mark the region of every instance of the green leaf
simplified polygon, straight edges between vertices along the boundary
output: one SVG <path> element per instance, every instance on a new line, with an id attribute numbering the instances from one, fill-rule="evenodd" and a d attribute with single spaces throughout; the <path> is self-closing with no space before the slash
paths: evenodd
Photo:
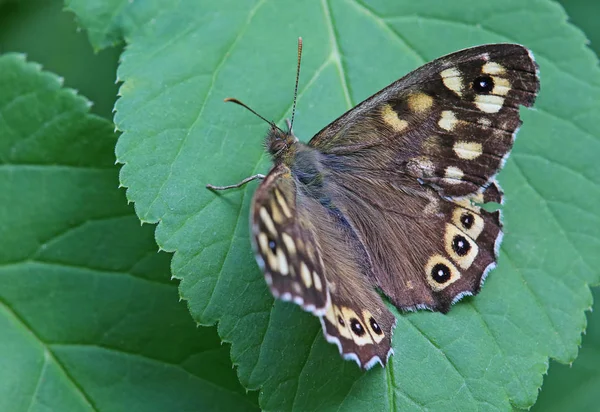
<path id="1" fill-rule="evenodd" d="M 90 110 L 94 113 L 112 119 L 112 112 L 118 88 L 115 82 L 117 64 L 121 50 L 112 49 L 94 53 L 84 32 L 78 31 L 72 14 L 63 12 L 63 0 L 20 0 L 0 6 L 0 52 L 25 52 L 30 60 L 42 63 L 45 69 L 58 73 L 65 78 L 65 86 L 74 88 L 94 103 Z"/>
<path id="2" fill-rule="evenodd" d="M 535 411 L 587 411 L 596 409 L 600 399 L 597 388 L 600 384 L 600 375 L 598 371 L 600 360 L 600 315 L 597 311 L 587 314 L 588 326 L 583 341 L 583 346 L 577 359 L 571 365 L 561 365 L 552 361 L 538 400 L 533 409 Z M 586 0 L 564 0 L 560 2 L 565 8 L 571 21 L 582 29 L 591 42 L 590 46 L 597 56 L 600 54 L 600 30 L 594 18 L 600 10 L 600 3 Z M 594 295 L 595 301 L 600 295 L 600 289 L 594 288 Z"/>
<path id="3" fill-rule="evenodd" d="M 598 406 L 598 389 L 600 385 L 600 372 L 597 367 L 600 363 L 600 317 L 597 313 L 588 313 L 589 324 L 583 340 L 584 344 L 578 357 L 572 365 L 562 365 L 553 363 L 550 368 L 537 403 L 532 411 L 587 411 L 595 410 Z M 600 290 L 596 287 L 593 294 L 597 300 L 600 296 Z"/>
<path id="4" fill-rule="evenodd" d="M 178 298 L 177 287 L 169 278 L 170 255 L 156 253 L 152 226 L 142 227 L 119 189 L 113 150 L 116 139 L 110 123 L 88 113 L 90 103 L 69 89 L 63 89 L 57 76 L 40 71 L 40 65 L 25 62 L 22 55 L 9 54 L 0 57 L 0 236 L 3 241 L 0 255 L 0 410 L 58 410 L 62 411 L 138 409 L 148 411 L 207 409 L 254 410 L 256 406 L 252 398 L 246 396 L 231 368 L 228 348 L 222 345 L 214 329 L 196 327 Z"/>
<path id="5" fill-rule="evenodd" d="M 591 43 L 591 48 L 594 49 L 597 55 L 600 47 L 600 30 L 598 26 L 595 17 L 599 15 L 600 11 L 600 3 L 592 0 L 559 0 L 560 4 L 564 7 L 571 21 L 583 30 Z"/>
<path id="6" fill-rule="evenodd" d="M 260 402 L 264 409 L 405 409 L 462 410 L 526 408 L 534 403 L 550 358 L 570 363 L 575 357 L 592 299 L 588 285 L 598 283 L 600 174 L 597 113 L 600 82 L 597 60 L 585 47 L 584 35 L 567 23 L 563 9 L 548 1 L 444 2 L 329 0 L 306 2 L 241 1 L 199 2 L 182 0 L 175 9 L 139 10 L 139 19 L 150 23 L 138 27 L 121 26 L 129 43 L 118 72 L 123 83 L 115 123 L 124 132 L 117 145 L 118 160 L 124 164 L 120 178 L 142 221 L 160 222 L 155 236 L 161 248 L 175 252 L 171 271 L 182 280 L 180 290 L 196 320 L 204 324 L 219 322 L 219 335 L 232 344 L 232 356 L 243 384 L 250 389 L 262 388 Z M 323 341 L 318 321 L 293 305 L 273 302 L 250 252 L 247 215 L 255 184 L 219 195 L 206 191 L 205 183 L 232 184 L 252 174 L 269 170 L 260 142 L 266 126 L 249 113 L 221 101 L 232 94 L 279 123 L 290 113 L 297 35 L 304 36 L 303 65 L 295 132 L 306 140 L 335 117 L 405 73 L 434 58 L 458 49 L 487 42 L 520 42 L 533 49 L 541 68 L 542 90 L 535 111 L 522 110 L 524 126 L 500 181 L 508 195 L 504 210 L 506 233 L 498 268 L 491 274 L 480 296 L 460 302 L 448 315 L 424 312 L 401 315 L 394 336 L 395 355 L 388 368 L 361 373 L 355 365 L 341 360 L 335 347 Z M 127 17 L 135 21 L 139 6 L 127 6 Z"/>
<path id="7" fill-rule="evenodd" d="M 170 8 L 177 8 L 180 0 L 163 1 L 159 0 L 148 0 L 141 2 L 129 0 L 65 0 L 66 9 L 75 12 L 81 26 L 85 27 L 93 47 L 97 50 L 118 44 L 130 32 L 139 30 L 149 24 L 152 25 L 158 11 L 163 12 Z"/>

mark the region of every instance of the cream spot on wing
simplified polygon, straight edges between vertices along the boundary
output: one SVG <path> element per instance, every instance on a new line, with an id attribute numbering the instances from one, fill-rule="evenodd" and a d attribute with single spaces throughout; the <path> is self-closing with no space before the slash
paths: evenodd
<path id="1" fill-rule="evenodd" d="M 463 83 L 462 76 L 459 70 L 455 68 L 449 68 L 441 72 L 442 81 L 445 86 L 459 96 L 462 96 L 463 87 Z"/>
<path id="2" fill-rule="evenodd" d="M 457 268 L 446 258 L 438 254 L 431 257 L 425 266 L 426 278 L 428 283 L 432 289 L 436 292 L 442 291 L 461 277 L 461 275 Z"/>
<path id="3" fill-rule="evenodd" d="M 461 180 L 464 175 L 463 171 L 459 168 L 454 166 L 447 166 L 445 170 L 445 178 L 449 179 L 448 181 L 451 183 L 457 183 Z"/>
<path id="4" fill-rule="evenodd" d="M 483 192 L 481 192 L 474 195 L 469 198 L 471 201 L 476 203 L 483 204 L 484 202 L 484 196 Z"/>
<path id="5" fill-rule="evenodd" d="M 312 276 L 313 274 L 313 279 L 315 287 L 316 290 L 321 291 L 322 291 L 322 286 L 323 288 L 322 282 L 319 276 L 316 272 L 313 271 Z"/>
<path id="6" fill-rule="evenodd" d="M 382 116 L 384 121 L 396 131 L 400 132 L 404 130 L 408 127 L 408 122 L 399 118 L 398 115 L 389 104 L 385 104 L 382 109 Z"/>
<path id="7" fill-rule="evenodd" d="M 352 335 L 349 329 L 349 324 L 343 315 L 338 306 L 332 305 L 334 313 L 334 320 L 332 323 L 337 329 L 341 336 L 347 339 L 352 340 Z"/>
<path id="8" fill-rule="evenodd" d="M 418 164 L 420 168 L 425 176 L 433 176 L 433 175 L 435 171 L 435 167 L 432 161 L 424 157 L 419 159 Z"/>
<path id="9" fill-rule="evenodd" d="M 428 203 L 423 210 L 423 214 L 426 215 L 433 215 L 437 214 L 440 208 L 439 205 L 439 197 L 431 195 L 430 193 L 427 193 L 427 196 L 426 196 L 429 201 Z"/>
<path id="10" fill-rule="evenodd" d="M 417 113 L 421 113 L 425 112 L 431 108 L 433 104 L 433 98 L 425 93 L 420 92 L 416 93 L 408 95 L 408 106 L 410 110 Z"/>
<path id="11" fill-rule="evenodd" d="M 474 102 L 477 108 L 482 111 L 488 113 L 496 113 L 501 110 L 504 103 L 504 98 L 499 96 L 493 95 L 477 95 Z"/>
<path id="12" fill-rule="evenodd" d="M 279 267 L 279 272 L 284 276 L 288 274 L 289 272 L 289 268 L 287 259 L 282 249 L 278 247 L 277 252 L 277 256 Z"/>
<path id="13" fill-rule="evenodd" d="M 478 247 L 476 243 L 470 239 L 469 239 L 467 235 L 452 224 L 447 224 L 444 239 L 445 249 L 449 256 L 463 269 L 468 269 L 473 263 L 478 253 Z"/>
<path id="14" fill-rule="evenodd" d="M 448 111 L 442 111 L 440 120 L 438 122 L 438 126 L 443 129 L 448 131 L 452 131 L 455 127 L 458 122 L 458 121 L 454 113 L 454 112 L 446 110 Z"/>
<path id="15" fill-rule="evenodd" d="M 335 312 L 334 306 L 333 304 L 329 304 L 327 308 L 325 314 L 326 319 L 331 323 L 331 324 L 336 325 L 337 322 Z"/>
<path id="16" fill-rule="evenodd" d="M 422 156 L 416 158 L 410 159 L 407 164 L 407 167 L 411 174 L 418 177 L 422 176 L 429 177 L 433 176 L 435 171 L 435 167 L 432 161 L 426 157 Z"/>
<path id="17" fill-rule="evenodd" d="M 453 149 L 457 156 L 462 159 L 471 160 L 475 159 L 482 155 L 482 144 L 477 142 L 458 141 L 454 144 Z"/>
<path id="18" fill-rule="evenodd" d="M 482 73 L 488 74 L 491 75 L 495 75 L 504 74 L 506 70 L 503 66 L 497 63 L 491 61 L 486 63 L 482 66 Z"/>
<path id="19" fill-rule="evenodd" d="M 258 239 L 260 248 L 263 254 L 263 255 L 267 255 L 267 252 L 271 251 L 270 250 L 268 244 L 268 238 L 266 234 L 262 232 L 258 234 Z"/>
<path id="20" fill-rule="evenodd" d="M 494 87 L 491 93 L 496 95 L 500 95 L 503 96 L 507 95 L 511 88 L 510 82 L 505 78 L 495 76 L 491 76 L 494 82 Z"/>
<path id="21" fill-rule="evenodd" d="M 262 221 L 265 225 L 270 233 L 274 236 L 276 236 L 277 232 L 274 223 L 265 207 L 261 207 L 259 213 Z"/>
<path id="22" fill-rule="evenodd" d="M 280 225 L 284 222 L 283 215 L 282 215 L 277 203 L 276 200 L 272 199 L 270 203 L 271 208 L 270 206 L 271 215 L 275 223 L 279 224 Z"/>
<path id="23" fill-rule="evenodd" d="M 267 263 L 270 269 L 274 271 L 278 271 L 278 259 L 276 255 L 272 252 L 267 235 L 261 232 L 258 236 L 259 245 L 263 254 L 267 259 Z"/>
<path id="24" fill-rule="evenodd" d="M 294 291 L 296 295 L 301 295 L 303 291 L 302 292 L 302 288 L 299 282 L 295 281 L 292 285 L 293 291 Z"/>
<path id="25" fill-rule="evenodd" d="M 479 118 L 477 122 L 481 125 L 486 127 L 490 127 L 492 123 L 491 122 L 489 119 L 485 118 Z"/>
<path id="26" fill-rule="evenodd" d="M 297 252 L 296 253 L 296 248 L 295 243 L 291 236 L 284 232 L 282 234 L 282 239 L 290 256 L 295 256 Z"/>
<path id="27" fill-rule="evenodd" d="M 276 199 L 284 214 L 287 218 L 291 218 L 292 215 L 288 205 L 285 199 L 281 193 L 278 189 L 275 189 L 274 191 Z"/>
<path id="28" fill-rule="evenodd" d="M 460 206 L 464 208 L 472 211 L 476 213 L 479 213 L 481 208 L 475 204 L 473 204 L 471 200 L 473 199 L 471 198 L 462 198 L 460 199 L 455 199 L 454 202 L 455 203 Z M 476 200 L 473 200 L 474 201 L 476 202 Z"/>
<path id="29" fill-rule="evenodd" d="M 307 288 L 310 288 L 312 284 L 312 279 L 310 271 L 307 266 L 303 261 L 301 264 L 301 268 L 300 272 L 301 276 L 303 282 Z"/>

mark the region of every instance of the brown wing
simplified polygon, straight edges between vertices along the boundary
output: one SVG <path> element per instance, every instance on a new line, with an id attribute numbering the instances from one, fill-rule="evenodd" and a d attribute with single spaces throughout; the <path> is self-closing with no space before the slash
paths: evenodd
<path id="1" fill-rule="evenodd" d="M 323 260 L 315 239 L 313 224 L 310 219 L 301 221 L 297 208 L 297 199 L 296 186 L 289 169 L 283 165 L 279 165 L 268 174 L 255 193 L 252 206 L 251 221 L 252 242 L 258 264 L 264 272 L 265 278 L 274 297 L 287 301 L 293 301 L 306 310 L 319 316 L 324 314 L 329 304 L 329 294 L 325 280 Z"/>
<path id="2" fill-rule="evenodd" d="M 329 164 L 340 169 L 379 171 L 393 177 L 409 176 L 436 189 L 442 196 L 459 197 L 480 191 L 489 184 L 502 166 L 513 144 L 516 131 L 520 125 L 519 105 L 532 106 L 539 88 L 536 64 L 529 50 L 520 45 L 510 44 L 492 44 L 466 49 L 435 60 L 410 73 L 352 109 L 314 136 L 309 145 L 328 155 Z"/>
<path id="3" fill-rule="evenodd" d="M 466 295 L 476 294 L 489 271 L 495 266 L 499 244 L 502 238 L 500 211 L 488 212 L 479 206 L 484 202 L 502 202 L 502 195 L 496 183 L 492 183 L 481 193 L 459 200 L 450 200 L 443 198 L 433 189 L 409 180 L 391 182 L 387 179 L 370 174 L 328 171 L 327 180 L 333 203 L 339 208 L 363 245 L 369 259 L 371 283 L 383 291 L 395 306 L 402 310 L 428 309 L 447 312 L 453 303 Z"/>
<path id="4" fill-rule="evenodd" d="M 346 113 L 314 137 L 308 145 L 319 151 L 325 189 L 328 199 L 344 216 L 364 249 L 369 260 L 371 282 L 382 290 L 399 309 L 429 308 L 446 312 L 463 295 L 477 293 L 485 276 L 497 260 L 496 251 L 502 237 L 500 212 L 489 213 L 479 205 L 488 201 L 501 202 L 502 195 L 494 179 L 510 150 L 520 121 L 519 105 L 531 106 L 539 88 L 536 65 L 530 52 L 520 45 L 499 44 L 475 47 L 440 58 L 412 72 Z"/>
<path id="5" fill-rule="evenodd" d="M 355 360 L 362 368 L 369 368 L 377 363 L 385 364 L 392 351 L 391 340 L 395 319 L 369 281 L 369 263 L 363 248 L 342 217 L 335 210 L 323 206 L 318 199 L 310 196 L 303 190 L 304 186 L 293 178 L 289 168 L 281 164 L 273 169 L 261 184 L 254 197 L 252 212 L 252 237 L 257 260 L 275 297 L 285 300 L 291 300 L 320 317 L 326 339 L 337 344 L 344 358 Z"/>

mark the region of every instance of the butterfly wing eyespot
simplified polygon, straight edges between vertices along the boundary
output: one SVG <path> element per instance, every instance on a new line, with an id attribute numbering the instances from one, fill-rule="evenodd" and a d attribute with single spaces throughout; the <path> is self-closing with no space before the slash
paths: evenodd
<path id="1" fill-rule="evenodd" d="M 484 75 L 476 78 L 472 83 L 472 87 L 475 93 L 480 94 L 487 94 L 491 93 L 494 88 L 494 81 L 492 77 L 488 75 Z"/>
<path id="2" fill-rule="evenodd" d="M 332 303 L 325 315 L 321 317 L 321 321 L 326 340 L 336 345 L 343 358 L 353 360 L 364 369 L 369 369 L 377 364 L 385 366 L 389 358 L 394 353 L 390 343 L 396 323 L 396 318 L 385 306 L 378 295 L 373 291 L 366 287 L 359 292 L 361 296 L 367 300 L 360 300 L 367 303 L 371 306 L 371 310 L 367 309 L 362 312 L 362 316 L 352 307 L 356 307 L 356 302 L 349 300 L 345 294 L 332 296 Z M 377 319 L 371 314 L 372 310 L 378 312 Z"/>

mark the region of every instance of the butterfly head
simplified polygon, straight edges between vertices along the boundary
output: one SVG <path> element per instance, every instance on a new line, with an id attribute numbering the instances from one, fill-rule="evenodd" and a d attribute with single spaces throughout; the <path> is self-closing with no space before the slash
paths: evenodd
<path id="1" fill-rule="evenodd" d="M 265 142 L 266 149 L 271 155 L 275 162 L 282 159 L 291 152 L 290 148 L 292 148 L 298 140 L 296 136 L 292 133 L 291 129 L 285 131 L 272 124 L 267 134 Z"/>

